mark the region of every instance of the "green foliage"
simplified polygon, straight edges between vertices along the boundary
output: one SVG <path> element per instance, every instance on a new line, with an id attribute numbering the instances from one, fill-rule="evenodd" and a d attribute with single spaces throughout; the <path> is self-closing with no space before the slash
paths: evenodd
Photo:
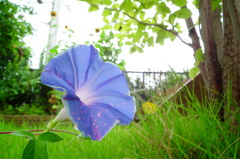
<path id="1" fill-rule="evenodd" d="M 1 20 L 0 30 L 0 79 L 4 78 L 3 74 L 8 64 L 8 63 L 13 62 L 17 63 L 18 62 L 24 58 L 26 63 L 30 55 L 30 49 L 25 47 L 25 43 L 23 42 L 23 38 L 27 35 L 31 34 L 32 33 L 32 29 L 31 25 L 24 20 L 24 14 L 33 14 L 33 12 L 31 8 L 27 8 L 26 6 L 20 6 L 12 3 L 7 0 L 0 0 L 0 7 L 1 5 L 0 12 L 0 22 Z"/>
<path id="2" fill-rule="evenodd" d="M 106 24 L 103 28 L 104 30 L 113 29 L 117 32 L 115 35 L 122 44 L 131 45 L 130 52 L 143 52 L 143 48 L 146 46 L 154 46 L 155 43 L 163 45 L 165 40 L 169 38 L 173 41 L 176 37 L 176 35 L 182 31 L 178 19 L 186 19 L 190 17 L 192 13 L 189 9 L 184 7 L 188 4 L 186 0 L 164 0 L 160 1 L 154 0 L 146 1 L 148 0 L 124 0 L 120 2 L 118 1 L 112 1 L 112 3 L 107 3 L 107 4 L 102 1 L 81 0 L 79 1 L 84 1 L 90 4 L 91 11 L 104 7 L 103 14 L 103 19 Z M 170 6 L 175 6 L 175 10 L 170 9 Z M 145 14 L 150 13 L 152 14 Z"/>
<path id="3" fill-rule="evenodd" d="M 38 139 L 42 141 L 54 142 L 58 142 L 64 139 L 61 138 L 61 137 L 54 133 L 50 132 L 46 132 L 46 133 L 41 134 Z"/>
<path id="4" fill-rule="evenodd" d="M 58 142 L 64 139 L 61 138 L 61 137 L 54 133 L 50 132 L 43 133 L 39 135 L 40 136 L 36 138 L 32 132 L 24 131 L 18 131 L 10 134 L 23 137 L 27 137 L 29 140 L 29 141 L 25 147 L 22 155 L 22 159 L 48 159 L 47 142 Z"/>
<path id="5" fill-rule="evenodd" d="M 36 140 L 30 140 L 26 146 L 23 152 L 22 159 L 34 159 L 35 157 Z"/>
<path id="6" fill-rule="evenodd" d="M 184 19 L 188 19 L 191 15 L 192 14 L 190 10 L 187 8 L 181 8 L 181 9 L 175 12 L 174 11 L 174 15 L 178 18 Z"/>
<path id="7" fill-rule="evenodd" d="M 50 107 L 48 102 L 47 101 L 49 97 L 48 96 L 45 92 L 51 90 L 47 86 L 41 85 L 39 81 L 40 71 L 38 70 L 31 70 L 27 67 L 29 66 L 24 66 L 19 71 L 19 64 L 13 63 L 9 63 L 6 69 L 3 74 L 4 76 L 2 80 L 0 80 L 0 102 L 1 106 L 0 111 L 3 114 L 23 114 L 21 115 L 28 114 L 36 114 L 34 115 L 41 114 L 46 114 L 46 112 L 50 112 Z"/>
<path id="8" fill-rule="evenodd" d="M 63 107 L 62 100 L 61 100 L 64 95 L 64 92 L 62 91 L 56 90 L 54 89 L 48 92 L 49 95 L 50 93 L 50 99 L 49 97 L 48 102 L 52 104 L 51 108 L 52 114 L 57 114 L 62 108 Z"/>
<path id="9" fill-rule="evenodd" d="M 195 65 L 189 72 L 190 79 L 191 77 L 192 79 L 196 77 L 196 76 L 200 71 L 199 67 L 197 66 L 201 63 L 199 62 L 203 62 L 204 60 L 204 54 L 202 50 L 203 49 L 198 49 L 195 53 L 195 60 L 196 60 L 194 65 Z"/>
<path id="10" fill-rule="evenodd" d="M 173 0 L 173 2 L 176 6 L 181 7 L 182 7 L 186 6 L 187 2 L 187 0 Z"/>
<path id="11" fill-rule="evenodd" d="M 189 74 L 190 78 L 194 79 L 196 77 L 200 70 L 196 65 L 195 67 L 191 68 L 189 72 Z"/>
<path id="12" fill-rule="evenodd" d="M 1 20 L 0 29 L 0 94 L 0 113 L 5 114 L 27 114 L 26 110 L 32 109 L 30 113 L 38 113 L 43 114 L 43 110 L 48 108 L 44 107 L 47 100 L 47 98 L 43 93 L 45 90 L 50 89 L 40 84 L 39 79 L 40 71 L 35 70 L 31 70 L 28 65 L 31 49 L 26 46 L 23 40 L 24 37 L 32 34 L 32 28 L 30 24 L 25 21 L 25 14 L 33 14 L 33 9 L 23 6 L 17 5 L 6 0 L 0 0 L 0 22 Z M 35 103 L 33 107 L 31 107 L 31 103 Z"/>
<path id="13" fill-rule="evenodd" d="M 168 73 L 166 73 L 164 78 L 158 85 L 158 87 L 166 89 L 172 88 L 174 86 L 178 84 L 181 85 L 183 81 L 187 79 L 188 78 L 187 74 L 187 70 L 184 74 L 184 71 L 182 74 L 176 73 L 177 72 L 173 69 L 170 70 L 166 72 Z"/>
<path id="14" fill-rule="evenodd" d="M 10 134 L 18 136 L 26 137 L 31 140 L 34 140 L 35 138 L 34 134 L 30 132 L 26 131 L 18 131 Z"/>

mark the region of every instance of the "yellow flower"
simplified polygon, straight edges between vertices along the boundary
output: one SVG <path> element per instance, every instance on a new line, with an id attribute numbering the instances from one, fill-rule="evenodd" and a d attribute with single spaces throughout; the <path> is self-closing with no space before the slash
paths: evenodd
<path id="1" fill-rule="evenodd" d="M 96 33 L 100 32 L 100 30 L 101 29 L 97 28 L 95 30 Z"/>
<path id="2" fill-rule="evenodd" d="M 57 15 L 57 13 L 55 11 L 51 11 L 50 13 L 52 17 L 56 17 Z"/>
<path id="3" fill-rule="evenodd" d="M 65 28 L 67 31 L 69 29 L 67 25 L 66 24 Z"/>
<path id="4" fill-rule="evenodd" d="M 157 105 L 153 103 L 149 102 L 146 102 L 142 104 L 143 109 L 144 113 L 148 114 L 152 113 L 155 113 L 157 110 Z"/>

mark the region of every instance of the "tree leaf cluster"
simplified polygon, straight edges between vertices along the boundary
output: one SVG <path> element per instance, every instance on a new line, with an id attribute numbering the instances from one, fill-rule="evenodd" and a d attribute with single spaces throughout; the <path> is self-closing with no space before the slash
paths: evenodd
<path id="1" fill-rule="evenodd" d="M 102 14 L 103 20 L 106 24 L 102 29 L 107 30 L 115 30 L 114 35 L 118 38 L 120 42 L 131 47 L 130 50 L 131 53 L 136 52 L 143 52 L 143 49 L 145 46 L 152 47 L 156 44 L 163 45 L 166 39 L 174 40 L 182 30 L 179 23 L 179 19 L 185 19 L 189 18 L 192 14 L 188 8 L 184 7 L 188 2 L 185 0 L 160 0 L 162 1 L 154 0 L 125 0 L 121 1 L 122 3 L 118 1 L 107 2 L 98 0 L 79 0 L 84 1 L 90 4 L 89 11 L 95 11 L 99 9 L 104 9 Z M 172 9 L 168 6 L 173 6 L 174 9 Z"/>

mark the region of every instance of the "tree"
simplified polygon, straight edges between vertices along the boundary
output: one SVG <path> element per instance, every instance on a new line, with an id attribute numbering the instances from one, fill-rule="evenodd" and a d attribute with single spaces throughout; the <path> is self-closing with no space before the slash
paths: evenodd
<path id="1" fill-rule="evenodd" d="M 20 6 L 12 3 L 7 0 L 0 0 L 0 7 L 1 5 L 0 12 L 0 18 L 1 22 L 0 27 L 0 49 L 1 47 L 0 54 L 0 79 L 4 78 L 3 77 L 2 74 L 6 68 L 8 64 L 8 63 L 13 62 L 17 63 L 23 59 L 27 62 L 30 55 L 30 49 L 26 47 L 24 42 L 23 39 L 26 35 L 28 35 L 32 33 L 32 26 L 28 23 L 25 20 L 23 14 L 24 12 L 29 14 L 33 13 L 32 9 L 25 6 Z"/>
<path id="2" fill-rule="evenodd" d="M 216 100 L 222 99 L 228 96 L 231 87 L 232 99 L 230 103 L 225 100 L 225 107 L 223 106 L 219 112 L 219 116 L 223 120 L 224 114 L 224 110 L 228 106 L 230 106 L 231 115 L 235 115 L 239 112 L 240 98 L 240 13 L 240 0 L 194 0 L 193 2 L 195 9 L 199 11 L 200 18 L 194 22 L 192 16 L 192 12 L 188 7 L 190 2 L 186 0 L 125 0 L 121 1 L 101 0 L 80 0 L 90 3 L 89 11 L 94 11 L 103 8 L 103 19 L 106 24 L 102 29 L 113 29 L 117 31 L 115 35 L 121 41 L 127 45 L 131 45 L 131 52 L 142 52 L 145 45 L 154 46 L 155 43 L 163 45 L 165 39 L 169 38 L 172 40 L 178 38 L 185 44 L 193 49 L 196 62 L 196 67 L 191 70 L 191 74 L 195 74 L 199 69 L 207 87 L 208 93 L 210 98 Z M 185 41 L 182 34 L 182 27 L 179 21 L 184 20 L 188 29 L 188 38 L 192 41 L 190 42 Z M 198 34 L 196 25 L 199 25 L 201 40 Z M 233 119 L 233 123 L 237 124 L 236 115 Z M 201 41 L 202 40 L 203 46 L 201 46 Z"/>
<path id="3" fill-rule="evenodd" d="M 32 25 L 25 20 L 25 15 L 29 14 L 33 14 L 33 9 L 26 6 L 19 5 L 12 3 L 7 0 L 0 0 L 0 41 L 0 109 L 1 114 L 8 113 L 6 114 L 25 113 L 29 113 L 31 112 L 26 112 L 26 108 L 31 108 L 32 112 L 36 113 L 41 105 L 46 105 L 47 97 L 46 92 L 50 89 L 39 84 L 39 79 L 40 71 L 36 71 L 30 70 L 29 65 L 29 59 L 31 55 L 31 49 L 27 47 L 23 39 L 28 35 L 32 35 Z"/>

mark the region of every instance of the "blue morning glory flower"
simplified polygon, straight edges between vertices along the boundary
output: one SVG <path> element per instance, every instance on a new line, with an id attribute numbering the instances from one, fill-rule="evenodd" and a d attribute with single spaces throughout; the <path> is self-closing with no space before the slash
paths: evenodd
<path id="1" fill-rule="evenodd" d="M 49 61 L 41 75 L 41 82 L 55 89 L 66 92 L 62 99 L 64 106 L 54 121 L 62 120 L 68 117 L 83 134 L 85 137 L 89 137 L 94 140 L 101 140 L 116 124 L 127 125 L 132 121 L 136 110 L 134 100 L 129 94 L 129 88 L 125 77 L 121 70 L 115 65 L 111 63 L 104 62 L 99 55 L 97 50 L 91 45 L 80 45 L 70 48 Z"/>

